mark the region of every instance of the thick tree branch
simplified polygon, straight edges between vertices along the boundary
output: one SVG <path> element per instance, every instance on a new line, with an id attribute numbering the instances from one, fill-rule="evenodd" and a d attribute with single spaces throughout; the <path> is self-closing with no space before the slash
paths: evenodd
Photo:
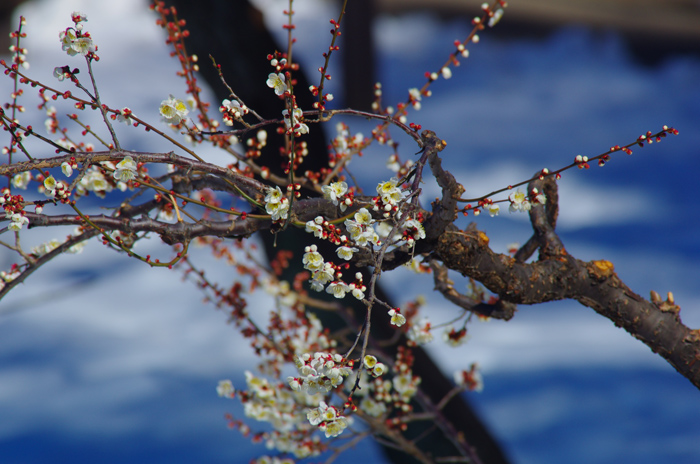
<path id="1" fill-rule="evenodd" d="M 593 309 L 627 331 L 663 357 L 696 386 L 700 388 L 700 332 L 689 328 L 682 323 L 674 304 L 648 301 L 636 294 L 624 284 L 614 271 L 613 263 L 603 260 L 586 262 L 575 259 L 567 253 L 553 229 L 542 205 L 534 205 L 531 214 L 536 239 L 540 246 L 540 260 L 528 265 L 508 256 L 493 252 L 488 246 L 489 238 L 482 231 L 459 231 L 453 225 L 439 238 L 435 254 L 447 267 L 479 281 L 506 301 L 522 304 L 533 304 L 556 300 L 573 299 Z"/>

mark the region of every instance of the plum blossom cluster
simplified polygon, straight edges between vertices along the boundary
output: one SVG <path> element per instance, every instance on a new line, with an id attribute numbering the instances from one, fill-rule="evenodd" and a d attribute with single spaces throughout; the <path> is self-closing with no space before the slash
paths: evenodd
<path id="1" fill-rule="evenodd" d="M 29 223 L 29 221 L 24 215 L 24 198 L 20 195 L 11 195 L 9 189 L 3 189 L 3 195 L 0 199 L 0 204 L 5 212 L 5 218 L 10 219 L 10 223 L 7 228 L 12 231 L 20 231 L 24 225 Z"/>
<path id="2" fill-rule="evenodd" d="M 282 111 L 283 117 L 286 127 L 287 133 L 292 133 L 297 137 L 303 134 L 307 134 L 309 130 L 308 126 L 302 122 L 303 120 L 303 113 L 301 109 L 296 106 L 291 113 L 286 109 Z"/>
<path id="3" fill-rule="evenodd" d="M 115 169 L 113 173 L 113 177 L 118 180 L 122 182 L 127 182 L 135 178 L 137 173 L 137 165 L 131 156 L 126 156 L 117 164 Z"/>
<path id="4" fill-rule="evenodd" d="M 70 194 L 68 187 L 65 183 L 61 181 L 57 181 L 53 176 L 46 176 L 43 181 L 43 191 L 46 196 L 50 198 L 55 198 L 63 202 L 67 201 Z"/>
<path id="5" fill-rule="evenodd" d="M 286 78 L 284 74 L 280 72 L 276 73 L 270 73 L 266 82 L 266 85 L 274 90 L 274 91 L 277 96 L 283 96 L 287 89 Z"/>
<path id="6" fill-rule="evenodd" d="M 378 212 L 382 211 L 383 217 L 388 218 L 392 216 L 397 212 L 399 202 L 405 197 L 398 184 L 398 178 L 391 178 L 390 180 L 378 184 L 376 189 L 378 196 L 374 198 L 374 204 L 373 209 Z"/>
<path id="7" fill-rule="evenodd" d="M 337 181 L 321 187 L 325 199 L 331 201 L 334 205 L 339 206 L 341 212 L 345 212 L 348 206 L 352 206 L 354 199 L 353 192 L 349 190 L 346 182 L 342 181 Z"/>
<path id="8" fill-rule="evenodd" d="M 529 212 L 533 204 L 545 204 L 546 200 L 546 196 L 535 188 L 532 191 L 529 198 L 522 189 L 518 189 L 509 195 L 510 206 L 509 207 L 510 212 Z"/>
<path id="9" fill-rule="evenodd" d="M 366 355 L 363 360 L 363 365 L 369 372 L 374 378 L 378 377 L 382 375 L 387 371 L 387 367 L 382 363 L 378 362 L 375 356 L 370 355 Z"/>
<path id="10" fill-rule="evenodd" d="M 391 324 L 396 326 L 399 327 L 403 326 L 406 322 L 406 317 L 400 313 L 400 308 L 393 308 L 388 311 L 388 315 L 389 315 L 391 319 L 390 320 Z"/>
<path id="11" fill-rule="evenodd" d="M 309 425 L 306 417 L 309 406 L 316 407 L 323 398 L 319 395 L 309 395 L 291 390 L 281 383 L 273 384 L 264 378 L 255 376 L 251 372 L 245 371 L 247 390 L 235 392 L 232 385 L 225 381 L 220 382 L 217 391 L 222 397 L 231 397 L 235 394 L 239 397 L 244 407 L 244 412 L 247 417 L 260 421 L 270 423 L 274 431 L 263 434 L 268 448 L 292 454 L 299 459 L 318 454 L 320 447 L 318 439 L 308 439 Z"/>
<path id="12" fill-rule="evenodd" d="M 159 108 L 159 112 L 166 122 L 177 125 L 184 120 L 189 112 L 186 105 L 183 101 L 176 98 L 171 94 L 167 99 L 162 101 Z"/>
<path id="13" fill-rule="evenodd" d="M 264 201 L 265 201 L 265 209 L 267 213 L 271 215 L 273 221 L 279 221 L 287 218 L 290 205 L 289 200 L 286 196 L 284 196 L 280 188 L 278 186 L 274 188 L 268 188 Z"/>
<path id="14" fill-rule="evenodd" d="M 337 136 L 333 139 L 331 144 L 333 151 L 329 160 L 329 167 L 334 168 L 341 159 L 346 164 L 348 164 L 350 156 L 357 154 L 361 155 L 361 151 L 365 146 L 365 140 L 362 133 L 351 134 L 348 126 L 344 123 L 341 122 L 336 125 Z"/>
<path id="15" fill-rule="evenodd" d="M 236 100 L 224 99 L 218 110 L 222 113 L 222 117 L 225 125 L 230 126 L 234 126 L 234 121 L 238 120 L 242 120 L 243 116 L 248 115 L 249 110 L 245 105 Z"/>
<path id="16" fill-rule="evenodd" d="M 409 343 L 416 345 L 423 345 L 428 343 L 433 340 L 433 335 L 431 331 L 431 324 L 427 318 L 423 318 L 422 320 L 418 322 L 411 325 L 410 329 L 407 335 L 409 339 Z"/>
<path id="17" fill-rule="evenodd" d="M 328 406 L 326 403 L 322 401 L 317 408 L 309 410 L 307 414 L 307 418 L 310 424 L 317 427 L 325 433 L 326 437 L 335 437 L 341 434 L 346 429 L 352 419 L 342 415 L 342 411 L 338 411 L 334 406 Z"/>
<path id="18" fill-rule="evenodd" d="M 295 364 L 301 377 L 288 377 L 287 381 L 292 390 L 305 392 L 310 395 L 314 395 L 317 393 L 328 393 L 331 389 L 341 386 L 344 380 L 352 371 L 352 361 L 345 360 L 341 355 L 327 352 L 316 352 L 312 357 L 310 353 L 305 353 L 300 356 L 295 356 Z"/>
<path id="19" fill-rule="evenodd" d="M 80 55 L 97 59 L 95 55 L 97 48 L 88 32 L 84 32 L 82 23 L 87 21 L 87 16 L 79 12 L 75 12 L 71 15 L 76 27 L 70 27 L 60 32 L 59 37 L 63 50 L 70 56 Z"/>
<path id="20" fill-rule="evenodd" d="M 356 273 L 354 282 L 348 284 L 341 280 L 343 274 L 339 271 L 340 267 L 330 262 L 326 262 L 320 254 L 316 245 L 312 245 L 305 248 L 305 253 L 302 258 L 304 268 L 312 272 L 312 277 L 310 281 L 312 289 L 319 292 L 325 289 L 327 293 L 333 294 L 337 298 L 342 298 L 349 292 L 359 300 L 363 300 L 366 287 L 363 283 L 363 277 L 361 273 Z M 358 249 L 345 246 L 340 246 L 337 250 L 339 257 L 347 260 L 351 259 L 352 255 Z M 307 232 L 310 226 L 307 223 Z M 313 224 L 317 225 L 314 221 Z"/>

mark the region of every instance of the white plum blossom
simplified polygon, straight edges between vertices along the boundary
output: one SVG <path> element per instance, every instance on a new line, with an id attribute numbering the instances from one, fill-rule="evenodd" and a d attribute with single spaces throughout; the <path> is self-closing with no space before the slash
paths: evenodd
<path id="1" fill-rule="evenodd" d="M 334 437 L 340 435 L 348 425 L 348 418 L 340 414 L 334 406 L 328 406 L 325 402 L 321 401 L 318 408 L 312 409 L 306 414 L 310 424 L 319 427 L 319 429 L 325 432 L 326 437 Z"/>
<path id="2" fill-rule="evenodd" d="M 326 289 L 327 293 L 333 294 L 334 297 L 339 299 L 344 297 L 346 293 L 351 291 L 351 289 L 345 282 L 341 281 L 332 281 Z"/>
<path id="3" fill-rule="evenodd" d="M 365 296 L 364 291 L 366 290 L 366 286 L 362 285 L 359 286 L 354 283 L 352 283 L 348 285 L 350 289 L 352 294 L 356 299 L 360 300 L 364 299 Z"/>
<path id="4" fill-rule="evenodd" d="M 232 100 L 224 99 L 221 106 L 219 107 L 219 111 L 223 113 L 224 123 L 228 126 L 233 126 L 235 119 L 240 119 L 249 112 L 247 107 L 236 100 Z"/>
<path id="5" fill-rule="evenodd" d="M 270 73 L 266 82 L 267 86 L 274 89 L 276 95 L 281 96 L 286 92 L 287 88 L 285 75 L 281 73 Z"/>
<path id="6" fill-rule="evenodd" d="M 417 345 L 423 345 L 428 343 L 433 340 L 433 335 L 431 331 L 431 325 L 427 318 L 423 318 L 420 322 L 412 325 L 407 335 L 409 339 Z"/>
<path id="7" fill-rule="evenodd" d="M 41 244 L 32 248 L 32 253 L 37 256 L 42 256 L 47 254 L 55 249 L 62 244 L 56 239 L 52 239 L 49 241 Z"/>
<path id="8" fill-rule="evenodd" d="M 383 182 L 378 184 L 376 189 L 383 203 L 390 205 L 394 205 L 400 201 L 403 197 L 402 193 L 400 189 L 397 185 L 399 179 L 393 178 L 388 181 Z"/>
<path id="9" fill-rule="evenodd" d="M 413 230 L 409 239 L 409 244 L 414 241 L 418 239 L 425 239 L 426 235 L 425 230 L 421 222 L 415 219 L 408 219 L 403 223 L 404 230 L 409 231 Z"/>
<path id="10" fill-rule="evenodd" d="M 339 258 L 343 259 L 348 261 L 351 260 L 354 253 L 359 251 L 359 249 L 353 247 L 341 246 L 337 248 L 337 253 Z"/>
<path id="11" fill-rule="evenodd" d="M 382 375 L 387 372 L 388 369 L 386 365 L 382 363 L 378 363 L 371 369 L 371 373 L 374 378 L 378 377 Z"/>
<path id="12" fill-rule="evenodd" d="M 417 391 L 418 386 L 420 382 L 420 378 L 416 377 L 413 377 L 412 373 L 409 371 L 396 376 L 392 380 L 392 384 L 396 392 L 404 399 L 408 399 L 415 395 Z"/>
<path id="13" fill-rule="evenodd" d="M 366 355 L 363 360 L 363 363 L 366 368 L 371 369 L 377 364 L 377 360 L 375 356 L 370 355 Z"/>
<path id="14" fill-rule="evenodd" d="M 325 264 L 322 256 L 317 250 L 317 245 L 312 245 L 305 248 L 305 253 L 303 256 L 302 261 L 304 265 L 304 268 L 313 272 L 318 271 L 323 269 Z"/>
<path id="15" fill-rule="evenodd" d="M 273 221 L 278 221 L 281 219 L 288 219 L 289 201 L 282 193 L 281 189 L 278 186 L 273 189 L 268 187 L 265 199 L 265 208 L 267 213 L 271 215 Z"/>
<path id="16" fill-rule="evenodd" d="M 417 111 L 421 109 L 421 104 L 422 96 L 420 90 L 417 88 L 413 88 L 409 89 L 409 94 L 412 106 Z"/>
<path id="17" fill-rule="evenodd" d="M 323 229 L 322 225 L 324 221 L 323 217 L 317 216 L 314 220 L 306 222 L 305 228 L 306 233 L 313 233 L 315 237 L 322 238 L 323 236 Z"/>
<path id="18" fill-rule="evenodd" d="M 175 124 L 179 124 L 186 116 L 189 112 L 184 102 L 176 98 L 171 94 L 168 99 L 162 101 L 159 110 L 160 114 L 168 123 Z"/>
<path id="19" fill-rule="evenodd" d="M 334 205 L 338 205 L 339 199 L 347 192 L 348 188 L 347 182 L 342 181 L 331 183 L 329 185 L 321 187 L 325 199 L 330 200 Z"/>
<path id="20" fill-rule="evenodd" d="M 324 289 L 326 284 L 327 284 L 333 280 L 335 275 L 335 270 L 332 263 L 325 262 L 321 269 L 314 271 L 311 281 L 311 288 L 316 291 L 320 292 Z"/>
<path id="21" fill-rule="evenodd" d="M 59 81 L 63 81 L 67 76 L 66 69 L 66 67 L 55 67 L 53 71 L 53 76 L 59 80 Z"/>
<path id="22" fill-rule="evenodd" d="M 449 346 L 456 347 L 463 345 L 468 339 L 467 333 L 465 329 L 456 330 L 450 325 L 444 329 L 442 338 Z"/>
<path id="23" fill-rule="evenodd" d="M 230 398 L 234 398 L 235 390 L 231 381 L 229 380 L 220 380 L 217 387 L 217 394 L 221 397 Z"/>
<path id="24" fill-rule="evenodd" d="M 68 162 L 64 162 L 61 164 L 61 168 L 63 173 L 66 177 L 71 177 L 72 173 L 73 173 L 73 169 L 70 163 Z"/>
<path id="25" fill-rule="evenodd" d="M 490 27 L 494 27 L 501 19 L 504 13 L 504 12 L 503 8 L 498 8 L 489 19 L 488 26 Z"/>
<path id="26" fill-rule="evenodd" d="M 539 192 L 537 188 L 533 189 L 532 193 L 534 196 L 534 201 L 537 203 L 541 204 L 545 204 L 546 202 L 546 197 L 543 192 Z"/>
<path id="27" fill-rule="evenodd" d="M 91 37 L 87 36 L 83 36 L 73 40 L 71 45 L 72 49 L 78 54 L 85 56 L 96 51 L 96 47 L 93 42 Z"/>
<path id="28" fill-rule="evenodd" d="M 116 169 L 113 173 L 114 178 L 123 182 L 127 182 L 130 180 L 134 179 L 136 175 L 137 165 L 131 156 L 126 156 L 116 165 Z"/>
<path id="29" fill-rule="evenodd" d="M 406 322 L 406 318 L 399 312 L 395 309 L 392 309 L 388 311 L 388 313 L 391 318 L 391 324 L 396 326 L 399 327 L 403 326 Z"/>
<path id="30" fill-rule="evenodd" d="M 55 194 L 56 189 L 58 185 L 58 184 L 54 177 L 52 176 L 48 176 L 50 177 L 45 178 L 43 185 L 45 190 L 44 191 L 45 195 L 48 197 L 53 197 Z"/>
<path id="31" fill-rule="evenodd" d="M 385 403 L 379 401 L 375 401 L 368 396 L 361 401 L 359 406 L 363 413 L 367 414 L 373 417 L 379 417 L 386 413 L 387 409 Z"/>
<path id="32" fill-rule="evenodd" d="M 346 377 L 352 372 L 352 368 L 346 365 L 342 356 L 338 354 L 333 354 L 325 352 L 317 352 L 312 356 L 308 353 L 295 357 L 295 361 L 300 377 L 288 377 L 287 381 L 291 388 L 296 391 L 303 391 L 310 395 L 313 395 L 319 392 L 326 393 L 332 389 L 341 385 Z"/>
<path id="33" fill-rule="evenodd" d="M 511 213 L 517 211 L 524 212 L 528 212 L 531 208 L 531 204 L 524 192 L 520 189 L 517 189 L 517 191 L 512 193 L 509 195 L 510 205 L 509 209 Z"/>
<path id="34" fill-rule="evenodd" d="M 498 215 L 500 210 L 500 206 L 496 204 L 490 203 L 485 208 L 491 217 L 497 216 Z"/>
<path id="35" fill-rule="evenodd" d="M 12 179 L 12 186 L 19 189 L 26 190 L 29 183 L 32 178 L 31 172 L 27 171 L 23 172 L 15 175 Z"/>
<path id="36" fill-rule="evenodd" d="M 287 130 L 291 130 L 296 134 L 294 135 L 306 134 L 310 131 L 306 124 L 300 122 L 303 118 L 303 111 L 299 108 L 293 108 L 291 119 L 287 109 L 283 110 L 282 112 L 284 120 Z"/>
<path id="37" fill-rule="evenodd" d="M 134 124 L 133 123 L 133 121 L 131 117 L 133 113 L 131 111 L 129 108 L 125 107 L 118 112 L 116 116 L 117 120 L 117 121 L 130 125 Z"/>
<path id="38" fill-rule="evenodd" d="M 10 218 L 11 220 L 10 224 L 8 225 L 8 229 L 12 231 L 18 231 L 22 229 L 23 225 L 30 223 L 28 219 L 20 213 L 6 213 L 6 217 Z"/>

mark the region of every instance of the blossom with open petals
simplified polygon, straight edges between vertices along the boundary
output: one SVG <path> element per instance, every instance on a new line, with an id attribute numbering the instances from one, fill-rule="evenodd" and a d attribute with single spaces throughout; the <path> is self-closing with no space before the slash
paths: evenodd
<path id="1" fill-rule="evenodd" d="M 322 186 L 321 188 L 325 199 L 330 200 L 334 205 L 338 205 L 339 199 L 347 192 L 348 188 L 347 182 L 342 181 L 337 182 L 333 182 L 326 186 Z"/>
<path id="2" fill-rule="evenodd" d="M 399 327 L 403 326 L 406 322 L 406 318 L 400 313 L 396 310 L 395 309 L 391 309 L 388 313 L 391 318 L 391 324 L 396 326 Z"/>
<path id="3" fill-rule="evenodd" d="M 510 205 L 509 209 L 511 213 L 515 211 L 528 212 L 531 208 L 531 204 L 526 195 L 521 189 L 517 189 L 517 191 L 512 193 L 509 195 Z"/>
<path id="4" fill-rule="evenodd" d="M 132 179 L 136 176 L 137 165 L 131 156 L 125 156 L 116 166 L 116 168 L 113 174 L 114 178 L 123 182 L 127 182 Z"/>
<path id="5" fill-rule="evenodd" d="M 276 95 L 280 96 L 284 94 L 287 89 L 286 81 L 284 73 L 269 73 L 266 83 L 269 87 L 274 89 Z"/>
<path id="6" fill-rule="evenodd" d="M 185 118 L 189 111 L 183 101 L 176 99 L 173 95 L 169 95 L 168 99 L 162 101 L 159 110 L 160 113 L 167 122 L 174 124 L 178 124 Z"/>
<path id="7" fill-rule="evenodd" d="M 230 380 L 222 380 L 218 382 L 217 390 L 217 394 L 221 397 L 230 398 L 234 398 L 235 390 Z"/>
<path id="8" fill-rule="evenodd" d="M 338 257 L 347 261 L 351 260 L 354 253 L 359 251 L 359 249 L 353 247 L 341 246 L 337 248 L 337 251 Z"/>

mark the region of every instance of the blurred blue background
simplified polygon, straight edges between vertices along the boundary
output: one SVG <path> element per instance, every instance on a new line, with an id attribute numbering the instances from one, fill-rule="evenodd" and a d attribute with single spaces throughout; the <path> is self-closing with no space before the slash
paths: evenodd
<path id="1" fill-rule="evenodd" d="M 635 151 L 631 157 L 618 153 L 606 167 L 565 173 L 560 183 L 561 211 L 558 230 L 569 252 L 581 260 L 609 259 L 625 282 L 640 295 L 673 291 L 687 325 L 700 328 L 700 303 L 697 181 L 700 168 L 700 58 L 681 54 L 648 66 L 635 63 L 617 34 L 569 26 L 539 38 L 498 37 L 486 30 L 451 79 L 435 82 L 432 96 L 408 119 L 434 131 L 449 143 L 443 161 L 473 197 L 524 179 L 543 167 L 554 169 L 570 163 L 577 154 L 593 156 L 668 124 L 681 134 Z M 203 296 L 176 274 L 148 268 L 91 242 L 81 256 L 65 256 L 46 266 L 0 303 L 0 463 L 87 462 L 245 462 L 266 451 L 225 427 L 224 413 L 243 414 L 237 403 L 216 397 L 217 380 L 229 378 L 238 386 L 244 385 L 243 370 L 254 368 L 247 346 L 226 323 L 226 315 L 201 302 Z M 700 393 L 649 349 L 589 309 L 568 301 L 521 308 L 512 321 L 479 323 L 470 328 L 471 341 L 456 351 L 433 341 L 430 350 L 448 373 L 476 361 L 484 368 L 485 390 L 469 396 L 514 463 L 692 463 L 700 461 Z M 23 4 L 32 77 L 57 85 L 51 74 L 55 66 L 79 64 L 59 49 L 58 32 L 70 25 L 70 12 L 83 11 L 102 58 L 95 68 L 103 100 L 114 107 L 128 106 L 139 116 L 157 122 L 157 105 L 170 94 L 185 95 L 152 14 L 139 2 L 42 1 Z M 405 100 L 409 88 L 423 85 L 423 72 L 440 68 L 455 41 L 470 31 L 465 20 L 441 20 L 426 13 L 379 17 L 375 25 L 379 72 L 386 104 Z M 329 18 L 335 15 L 332 2 L 296 3 L 300 58 L 316 64 L 320 59 Z M 451 319 L 456 312 L 432 291 L 432 282 L 404 271 L 383 278 L 400 302 L 421 293 L 430 298 L 426 310 L 435 323 Z M 527 217 L 503 211 L 499 217 L 475 219 L 501 253 L 510 242 L 524 242 L 530 235 Z M 387 152 L 371 151 L 350 167 L 370 185 L 391 175 L 384 167 Z M 168 145 L 119 126 L 121 144 L 144 150 L 171 150 Z M 373 444 L 366 441 L 336 462 L 381 462 L 381 455 Z M 231 269 L 204 253 L 197 259 L 224 283 Z M 262 1 L 273 29 L 284 21 L 279 3 Z M 55 231 L 31 230 L 22 241 L 30 246 L 57 236 Z M 352 131 L 370 132 L 372 124 L 346 118 Z M 0 249 L 0 269 L 8 269 L 15 259 L 6 249 Z M 417 150 L 407 139 L 401 139 L 401 157 L 408 158 Z M 153 240 L 140 250 L 163 254 L 165 249 Z M 427 182 L 424 188 L 427 200 L 437 195 L 437 187 Z M 12 82 L 0 79 L 0 90 L 7 99 Z M 31 111 L 36 97 L 27 91 L 26 105 Z M 261 296 L 250 305 L 271 306 Z M 498 28 L 508 29 L 508 11 Z M 206 158 L 214 161 L 219 154 L 206 152 Z M 41 114 L 33 124 L 44 127 Z"/>

